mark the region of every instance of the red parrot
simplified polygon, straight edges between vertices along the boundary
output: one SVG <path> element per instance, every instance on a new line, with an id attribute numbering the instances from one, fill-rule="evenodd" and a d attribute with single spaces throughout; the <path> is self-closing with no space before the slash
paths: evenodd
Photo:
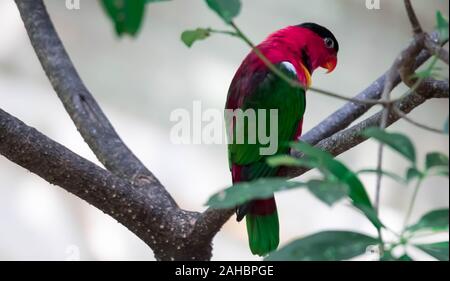
<path id="1" fill-rule="evenodd" d="M 306 105 L 305 90 L 311 85 L 311 76 L 314 70 L 320 67 L 324 68 L 331 72 L 335 69 L 337 63 L 338 43 L 334 35 L 326 28 L 314 23 L 304 23 L 296 26 L 290 26 L 273 33 L 257 47 L 266 58 L 290 78 L 298 80 L 305 88 L 292 87 L 284 80 L 272 72 L 253 50 L 245 59 L 234 76 L 228 93 L 226 107 L 227 111 L 240 109 L 244 111 L 251 109 L 256 110 L 278 109 L 278 144 L 275 155 L 287 154 L 291 151 L 286 144 L 299 138 L 302 132 L 303 117 Z M 250 249 L 253 254 L 263 256 L 276 249 L 279 243 L 279 224 L 275 199 L 271 198 L 264 200 L 254 200 L 236 208 L 237 221 L 241 221 L 245 215 Z M 276 177 L 279 169 L 271 167 L 266 163 L 268 155 L 262 155 L 259 148 L 266 147 L 257 140 L 256 143 L 244 142 L 236 143 L 234 136 L 228 147 L 230 167 L 233 183 L 245 182 L 267 177 Z M 233 131 L 236 126 L 236 117 L 231 122 L 227 122 L 227 129 Z M 248 140 L 248 132 L 244 132 L 244 139 Z"/>

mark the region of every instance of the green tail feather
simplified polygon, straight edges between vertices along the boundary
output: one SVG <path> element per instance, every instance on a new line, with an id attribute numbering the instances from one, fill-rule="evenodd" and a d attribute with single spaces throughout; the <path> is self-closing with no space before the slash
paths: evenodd
<path id="1" fill-rule="evenodd" d="M 273 250 L 277 249 L 279 242 L 279 224 L 277 212 L 272 213 L 274 214 L 262 216 L 250 214 L 250 213 L 246 215 L 246 219 L 247 231 L 249 240 L 249 244 L 251 251 L 254 255 L 264 256 Z"/>

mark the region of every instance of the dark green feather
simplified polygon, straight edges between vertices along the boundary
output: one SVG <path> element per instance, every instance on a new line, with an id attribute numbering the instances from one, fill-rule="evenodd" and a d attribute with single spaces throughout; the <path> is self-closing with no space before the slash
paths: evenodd
<path id="1" fill-rule="evenodd" d="M 305 94 L 304 90 L 300 88 L 295 88 L 291 86 L 279 77 L 267 70 L 268 71 L 264 78 L 244 100 L 241 109 L 244 111 L 248 109 L 253 109 L 257 112 L 258 109 L 266 109 L 266 133 L 270 131 L 270 119 L 269 109 L 278 109 L 278 150 L 276 154 L 286 154 L 289 150 L 288 143 L 292 141 L 296 132 L 298 125 L 302 118 L 306 107 Z M 276 169 L 270 168 L 265 162 L 266 155 L 260 155 L 260 148 L 269 147 L 258 142 L 258 137 L 256 144 L 252 144 L 248 143 L 248 122 L 246 122 L 246 129 L 245 133 L 244 144 L 236 144 L 236 130 L 234 134 L 233 143 L 229 145 L 229 153 L 230 163 L 244 166 L 248 165 L 251 170 L 245 180 L 250 180 L 262 177 L 273 176 L 276 174 Z M 294 73 L 293 73 L 283 65 L 281 64 L 277 66 L 291 78 L 296 78 Z M 257 124 L 260 122 L 257 115 L 255 127 L 258 128 Z M 258 129 L 255 136 L 258 136 Z"/>

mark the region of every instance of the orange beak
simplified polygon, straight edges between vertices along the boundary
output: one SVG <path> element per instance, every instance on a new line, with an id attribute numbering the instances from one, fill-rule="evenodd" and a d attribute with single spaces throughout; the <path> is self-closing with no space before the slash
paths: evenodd
<path id="1" fill-rule="evenodd" d="M 332 58 L 322 65 L 320 66 L 328 70 L 327 73 L 330 73 L 336 68 L 337 64 L 337 57 L 333 56 Z"/>

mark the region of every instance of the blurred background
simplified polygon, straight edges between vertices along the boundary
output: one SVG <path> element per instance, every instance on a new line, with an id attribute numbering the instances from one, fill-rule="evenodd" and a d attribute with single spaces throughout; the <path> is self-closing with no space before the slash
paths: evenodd
<path id="1" fill-rule="evenodd" d="M 206 41 L 198 42 L 190 50 L 179 40 L 183 30 L 199 27 L 226 28 L 220 19 L 200 0 L 164 2 L 148 5 L 146 19 L 137 38 L 119 39 L 98 1 L 81 0 L 81 10 L 68 10 L 63 0 L 46 0 L 46 5 L 66 48 L 83 79 L 126 143 L 158 177 L 184 209 L 202 211 L 209 196 L 231 183 L 225 145 L 173 145 L 168 137 L 173 123 L 168 119 L 172 110 L 183 108 L 192 111 L 192 101 L 201 101 L 203 108 L 223 109 L 229 84 L 238 66 L 249 50 L 241 41 L 225 36 L 214 36 Z M 95 208 L 58 187 L 52 186 L 40 178 L 0 156 L 0 260 L 153 260 L 153 253 L 142 241 L 116 221 Z M 243 10 L 236 22 L 256 43 L 263 40 L 266 35 L 282 27 L 308 21 L 316 22 L 331 28 L 341 45 L 338 68 L 329 76 L 318 70 L 313 77 L 313 85 L 349 96 L 355 95 L 388 69 L 394 59 L 410 40 L 411 30 L 401 1 L 381 0 L 381 10 L 367 10 L 364 0 L 243 0 Z M 33 51 L 13 0 L 0 1 L 0 107 L 91 161 L 98 162 L 78 133 L 52 89 Z M 349 229 L 374 235 L 374 230 L 366 219 L 343 202 L 330 209 L 303 189 L 277 194 L 281 227 L 281 246 L 297 237 L 328 229 Z M 233 217 L 214 240 L 214 260 L 258 260 L 249 252 L 244 223 L 236 223 Z M 381 219 L 393 229 L 400 230 L 413 189 L 387 179 L 383 181 Z M 449 205 L 448 178 L 430 178 L 423 184 L 412 218 L 417 220 L 424 212 Z M 406 133 L 414 139 L 421 161 L 427 152 L 438 151 L 448 154 L 448 137 L 427 132 L 399 121 L 391 130 Z M 305 132 L 342 105 L 342 101 L 310 93 L 305 121 Z M 448 100 L 435 100 L 427 103 L 414 111 L 410 117 L 435 127 L 441 127 L 448 115 Z M 339 157 L 355 170 L 375 167 L 377 143 L 368 141 Z M 417 1 L 413 3 L 426 30 L 434 29 L 436 9 L 448 16 L 448 1 L 439 0 Z M 408 164 L 400 157 L 388 151 L 384 163 L 386 169 L 403 175 Z M 372 197 L 376 178 L 366 175 L 363 180 Z M 429 260 L 430 256 L 411 250 L 410 255 L 418 259 Z M 310 171 L 303 179 L 314 177 L 315 173 Z M 400 95 L 406 88 L 399 87 L 395 92 Z M 374 259 L 369 255 L 359 259 Z"/>

